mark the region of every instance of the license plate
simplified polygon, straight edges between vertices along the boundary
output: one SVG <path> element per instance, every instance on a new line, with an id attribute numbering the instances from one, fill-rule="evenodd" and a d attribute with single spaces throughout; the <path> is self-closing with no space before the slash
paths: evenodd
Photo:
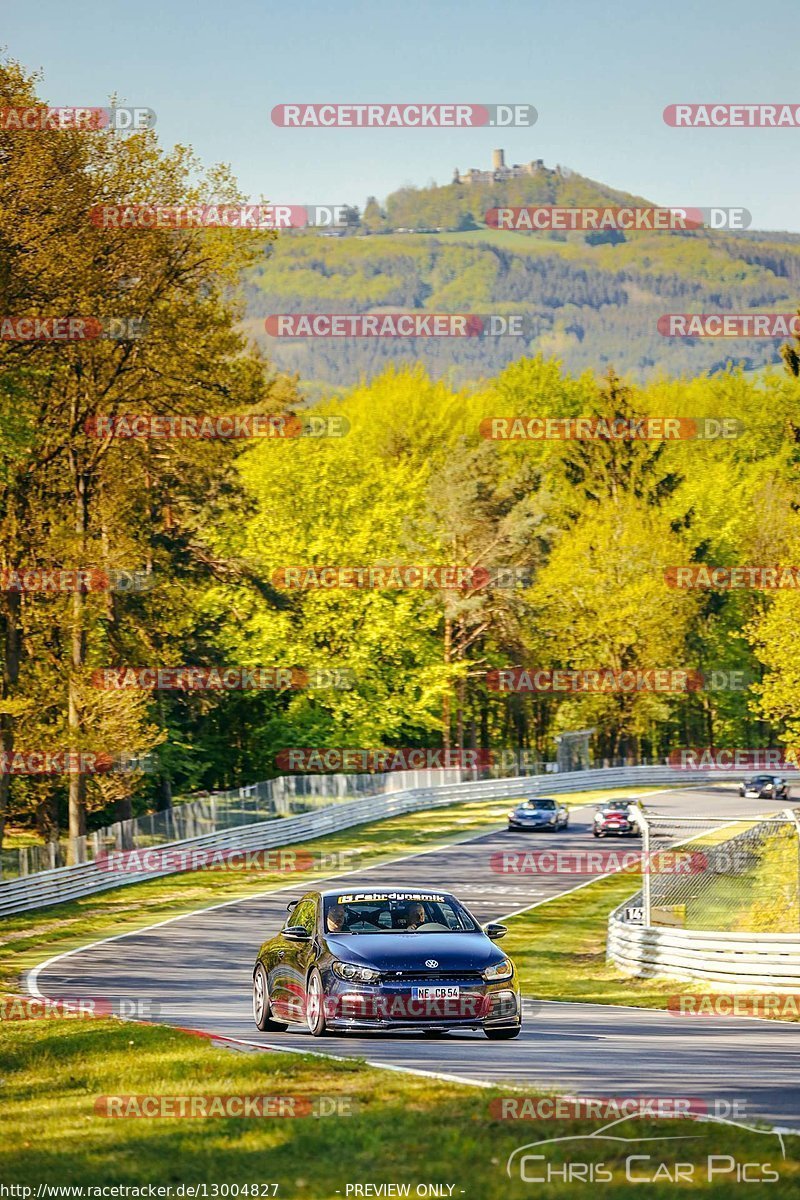
<path id="1" fill-rule="evenodd" d="M 456 998 L 460 998 L 460 987 L 456 986 L 423 986 L 421 987 L 412 987 L 412 999 L 417 1000 L 434 1000 Z"/>

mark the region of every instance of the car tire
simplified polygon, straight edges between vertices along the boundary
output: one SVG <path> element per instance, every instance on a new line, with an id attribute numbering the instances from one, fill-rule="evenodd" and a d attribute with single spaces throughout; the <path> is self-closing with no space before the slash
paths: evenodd
<path id="1" fill-rule="evenodd" d="M 306 1018 L 308 1029 L 312 1036 L 319 1037 L 324 1036 L 327 1031 L 325 1015 L 325 995 L 321 976 L 317 968 L 313 968 L 308 977 L 306 987 Z"/>
<path id="2" fill-rule="evenodd" d="M 263 965 L 259 962 L 255 970 L 253 978 L 253 1013 L 254 1021 L 258 1029 L 263 1032 L 271 1031 L 282 1032 L 288 1028 L 287 1023 L 276 1021 L 271 1017 L 271 1007 L 269 997 L 267 973 Z"/>
<path id="3" fill-rule="evenodd" d="M 599 838 L 604 835 L 599 831 L 596 829 L 592 831 L 595 838 Z"/>
<path id="4" fill-rule="evenodd" d="M 522 1026 L 520 1024 L 512 1027 L 493 1029 L 484 1028 L 484 1032 L 488 1040 L 509 1040 L 518 1037 L 521 1032 Z"/>

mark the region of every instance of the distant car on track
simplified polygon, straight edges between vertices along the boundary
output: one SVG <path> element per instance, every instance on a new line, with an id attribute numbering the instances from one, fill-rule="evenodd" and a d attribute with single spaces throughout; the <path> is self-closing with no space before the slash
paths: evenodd
<path id="1" fill-rule="evenodd" d="M 555 830 L 569 827 L 569 813 L 567 807 L 551 798 L 535 797 L 524 801 L 508 813 L 508 831 L 529 830 Z"/>
<path id="2" fill-rule="evenodd" d="M 742 797 L 764 799 L 779 799 L 788 800 L 790 796 L 790 791 L 787 781 L 782 777 L 772 775 L 763 774 L 754 776 L 740 784 L 738 794 Z"/>
<path id="3" fill-rule="evenodd" d="M 620 800 L 606 802 L 599 807 L 595 814 L 593 826 L 593 833 L 595 837 L 616 836 L 641 836 L 642 830 L 638 817 L 638 803 Z"/>
<path id="4" fill-rule="evenodd" d="M 253 1015 L 261 1031 L 284 1031 L 290 1023 L 303 1022 L 314 1037 L 336 1030 L 415 1031 L 433 1035 L 456 1029 L 481 1029 L 491 1041 L 515 1038 L 521 1031 L 521 1003 L 516 968 L 494 943 L 506 934 L 506 927 L 495 923 L 481 927 L 452 894 L 434 889 L 351 890 L 341 889 L 307 893 L 301 901 L 290 904 L 284 929 L 261 946 L 253 969 Z"/>

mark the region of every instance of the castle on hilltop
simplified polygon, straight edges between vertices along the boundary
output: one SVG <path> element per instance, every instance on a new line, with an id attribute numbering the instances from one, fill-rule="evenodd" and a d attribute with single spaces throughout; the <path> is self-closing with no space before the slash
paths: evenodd
<path id="1" fill-rule="evenodd" d="M 500 182 L 517 178 L 534 175 L 544 169 L 544 163 L 542 159 L 529 161 L 529 163 L 506 166 L 504 149 L 495 149 L 492 153 L 492 169 L 485 171 L 471 168 L 462 175 L 456 167 L 454 171 L 453 184 L 476 184 Z"/>

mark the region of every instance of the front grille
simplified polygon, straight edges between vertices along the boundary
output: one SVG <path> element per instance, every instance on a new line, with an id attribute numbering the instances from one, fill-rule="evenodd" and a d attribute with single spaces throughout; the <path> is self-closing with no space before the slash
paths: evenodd
<path id="1" fill-rule="evenodd" d="M 427 969 L 423 971 L 418 970 L 382 972 L 382 982 L 389 983 L 427 983 L 440 981 L 457 982 L 471 982 L 482 981 L 482 973 L 478 971 L 454 971 Z"/>

